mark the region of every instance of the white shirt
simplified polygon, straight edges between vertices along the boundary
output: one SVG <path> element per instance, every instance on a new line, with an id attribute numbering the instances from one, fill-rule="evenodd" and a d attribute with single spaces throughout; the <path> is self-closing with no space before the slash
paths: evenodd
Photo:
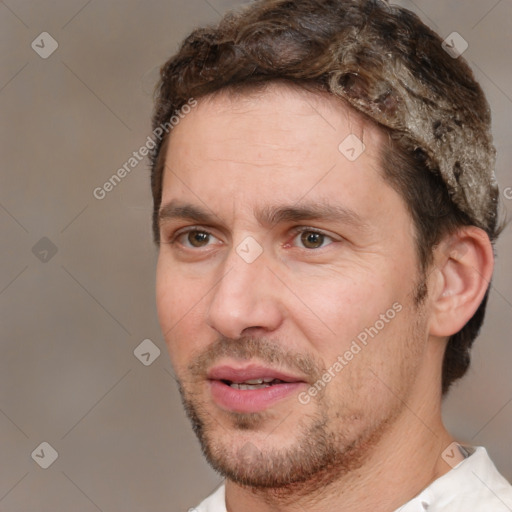
<path id="1" fill-rule="evenodd" d="M 499 473 L 483 447 L 477 447 L 473 453 L 448 472 L 436 480 L 414 498 L 399 508 L 394 512 L 512 512 L 512 485 Z M 225 502 L 225 486 L 222 485 L 196 508 L 192 508 L 189 512 L 227 512 Z"/>

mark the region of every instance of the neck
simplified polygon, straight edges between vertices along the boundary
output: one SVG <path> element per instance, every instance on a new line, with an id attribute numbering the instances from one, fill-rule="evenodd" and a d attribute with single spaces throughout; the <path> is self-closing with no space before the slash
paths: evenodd
<path id="1" fill-rule="evenodd" d="M 254 512 L 293 512 L 306 510 L 314 512 L 340 511 L 361 512 L 369 510 L 376 512 L 388 512 L 396 509 L 411 499 L 431 483 L 451 469 L 441 458 L 441 454 L 453 440 L 442 423 L 439 403 L 435 408 L 430 407 L 427 401 L 423 401 L 423 405 L 415 410 L 405 407 L 401 414 L 383 435 L 379 441 L 366 456 L 362 465 L 358 470 L 345 473 L 333 482 L 315 489 L 310 482 L 303 484 L 309 490 L 305 493 L 296 488 L 294 493 L 286 492 L 282 493 L 277 489 L 255 489 L 241 486 L 231 481 L 226 481 L 226 503 L 228 512 L 241 512 L 247 510 Z"/>

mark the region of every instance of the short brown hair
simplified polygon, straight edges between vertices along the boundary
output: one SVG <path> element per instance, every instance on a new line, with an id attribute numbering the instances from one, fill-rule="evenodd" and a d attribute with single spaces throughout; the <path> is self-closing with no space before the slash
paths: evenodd
<path id="1" fill-rule="evenodd" d="M 197 29 L 186 38 L 178 52 L 162 66 L 153 119 L 153 129 L 162 125 L 191 98 L 200 98 L 225 89 L 236 90 L 262 87 L 271 82 L 282 81 L 314 91 L 330 93 L 347 103 L 389 135 L 381 156 L 384 177 L 402 196 L 412 216 L 416 229 L 416 245 L 421 268 L 424 273 L 432 261 L 433 248 L 443 236 L 461 226 L 474 225 L 484 229 L 493 243 L 498 234 L 497 217 L 498 190 L 494 177 L 495 152 L 490 131 L 490 108 L 467 63 L 461 57 L 454 59 L 443 49 L 441 38 L 427 27 L 410 11 L 378 0 L 264 0 L 255 2 L 238 12 L 228 13 L 217 26 Z M 475 314 L 459 332 L 450 337 L 443 363 L 442 392 L 446 393 L 452 382 L 465 374 L 470 364 L 470 348 L 482 325 L 489 289 Z M 153 233 L 155 242 L 160 243 L 158 212 L 161 205 L 163 173 L 167 137 L 158 143 L 152 154 Z"/>

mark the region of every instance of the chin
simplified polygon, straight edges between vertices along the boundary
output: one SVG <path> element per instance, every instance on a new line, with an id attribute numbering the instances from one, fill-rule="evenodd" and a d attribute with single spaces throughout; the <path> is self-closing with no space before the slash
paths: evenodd
<path id="1" fill-rule="evenodd" d="M 200 442 L 203 454 L 213 469 L 229 480 L 239 485 L 260 489 L 272 489 L 284 493 L 318 486 L 321 481 L 325 485 L 339 478 L 340 474 L 359 467 L 360 458 L 356 449 L 357 443 L 348 443 L 337 434 L 329 432 L 327 417 L 320 413 L 298 422 L 284 416 L 280 424 L 275 425 L 276 416 L 272 414 L 274 428 L 261 428 L 268 424 L 269 413 L 227 413 L 224 418 L 217 418 L 204 407 L 183 398 L 184 407 Z M 280 434 L 279 425 L 283 427 Z"/>

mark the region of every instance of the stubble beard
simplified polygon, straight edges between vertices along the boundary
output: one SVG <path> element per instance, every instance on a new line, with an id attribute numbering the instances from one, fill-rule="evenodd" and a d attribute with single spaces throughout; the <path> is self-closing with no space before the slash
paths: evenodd
<path id="1" fill-rule="evenodd" d="M 344 424 L 358 419 L 345 417 L 339 412 L 334 416 L 327 411 L 333 411 L 333 405 L 326 401 L 319 405 L 314 413 L 303 417 L 298 425 L 291 425 L 284 420 L 271 430 L 278 433 L 280 426 L 285 432 L 294 429 L 294 442 L 289 447 L 280 449 L 275 447 L 260 448 L 249 441 L 237 446 L 236 439 L 238 433 L 257 432 L 268 421 L 265 413 L 228 413 L 221 423 L 193 399 L 188 398 L 186 393 L 180 385 L 180 391 L 184 406 L 205 457 L 214 470 L 238 485 L 265 492 L 267 496 L 279 498 L 282 502 L 313 494 L 320 489 L 325 489 L 348 473 L 355 471 L 363 465 L 368 455 L 401 410 L 397 408 L 386 417 L 355 434 L 347 434 L 344 430 Z"/>
<path id="2" fill-rule="evenodd" d="M 299 422 L 292 425 L 286 422 L 286 417 L 273 427 L 269 437 L 280 429 L 295 433 L 293 444 L 285 448 L 260 448 L 249 441 L 241 446 L 236 445 L 237 434 L 260 433 L 263 429 L 268 430 L 269 416 L 265 413 L 246 413 L 224 412 L 221 420 L 214 417 L 203 402 L 199 383 L 191 379 L 186 386 L 178 380 L 182 402 L 205 457 L 214 470 L 235 483 L 279 500 L 283 503 L 291 502 L 301 496 L 310 496 L 338 481 L 346 475 L 362 467 L 371 455 L 376 445 L 407 408 L 405 398 L 413 384 L 415 371 L 420 357 L 418 343 L 422 323 L 419 318 L 404 334 L 404 350 L 398 371 L 398 387 L 395 391 L 397 399 L 383 414 L 365 423 L 364 410 L 336 403 L 325 394 L 317 396 L 315 411 L 304 414 Z M 270 363 L 289 361 L 285 354 L 274 352 L 276 345 L 264 340 L 247 339 L 246 345 L 240 340 L 219 340 L 214 350 L 200 364 L 196 364 L 191 372 L 200 375 L 208 361 L 219 355 L 230 354 L 243 358 L 257 356 Z M 305 373 L 320 378 L 321 370 L 312 359 L 307 358 L 291 367 L 301 368 Z M 425 281 L 420 280 L 408 314 L 421 316 L 421 300 L 419 292 Z"/>

